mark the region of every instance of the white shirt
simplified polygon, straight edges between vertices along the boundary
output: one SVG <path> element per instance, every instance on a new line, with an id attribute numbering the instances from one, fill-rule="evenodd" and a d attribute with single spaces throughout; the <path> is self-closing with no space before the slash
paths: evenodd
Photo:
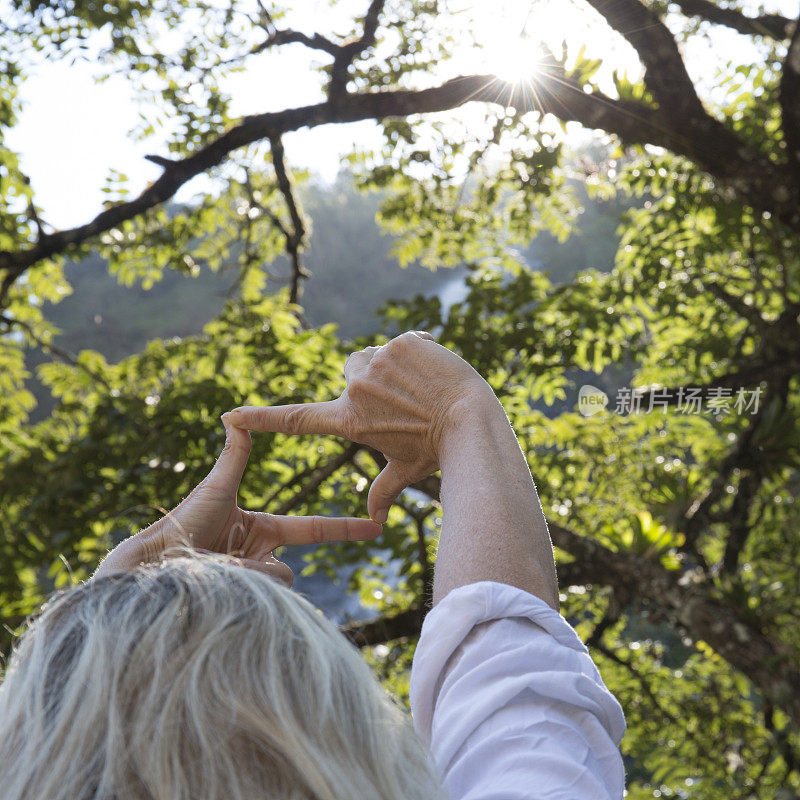
<path id="1" fill-rule="evenodd" d="M 568 622 L 540 598 L 509 585 L 485 581 L 454 589 L 427 614 L 413 661 L 410 689 L 410 700 L 415 728 L 430 751 L 436 770 L 451 800 L 618 800 L 623 797 L 625 773 L 618 745 L 627 727 L 621 706 L 606 687 L 588 651 Z"/>

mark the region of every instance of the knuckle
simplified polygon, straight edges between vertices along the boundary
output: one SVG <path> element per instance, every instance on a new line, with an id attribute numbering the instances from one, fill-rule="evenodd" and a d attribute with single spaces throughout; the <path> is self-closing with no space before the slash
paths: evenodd
<path id="1" fill-rule="evenodd" d="M 284 416 L 284 420 L 286 431 L 290 434 L 297 434 L 301 433 L 306 414 L 305 409 L 300 407 L 298 408 L 292 408 L 287 410 Z"/>
<path id="2" fill-rule="evenodd" d="M 368 366 L 369 373 L 380 374 L 384 372 L 391 362 L 391 355 L 384 347 L 376 350 Z"/>
<path id="3" fill-rule="evenodd" d="M 416 349 L 419 345 L 420 337 L 413 331 L 408 331 L 395 338 L 396 345 L 396 349 L 403 353 L 409 353 Z"/>
<path id="4" fill-rule="evenodd" d="M 352 441 L 359 441 L 362 433 L 362 428 L 359 422 L 358 416 L 353 409 L 346 408 L 342 413 L 339 422 L 339 427 L 344 437 Z"/>
<path id="5" fill-rule="evenodd" d="M 251 448 L 250 443 L 238 442 L 229 441 L 225 445 L 223 449 L 223 454 L 228 455 L 235 453 L 245 454 L 249 454 Z"/>
<path id="6" fill-rule="evenodd" d="M 367 381 L 361 376 L 356 376 L 349 381 L 347 385 L 348 393 L 352 400 L 357 400 L 361 399 L 367 394 Z"/>
<path id="7" fill-rule="evenodd" d="M 315 543 L 319 544 L 324 541 L 324 522 L 322 517 L 316 515 L 311 518 L 312 532 L 312 539 Z"/>
<path id="8" fill-rule="evenodd" d="M 401 357 L 407 353 L 409 349 L 409 343 L 405 333 L 389 341 L 385 346 L 386 355 L 392 358 Z"/>
<path id="9" fill-rule="evenodd" d="M 354 352 L 350 355 L 345 363 L 343 370 L 346 377 L 353 372 L 360 369 L 368 360 L 368 356 L 364 350 Z"/>
<path id="10" fill-rule="evenodd" d="M 260 426 L 267 425 L 270 419 L 270 413 L 269 409 L 265 408 L 257 408 L 252 411 L 252 417 L 256 425 Z"/>

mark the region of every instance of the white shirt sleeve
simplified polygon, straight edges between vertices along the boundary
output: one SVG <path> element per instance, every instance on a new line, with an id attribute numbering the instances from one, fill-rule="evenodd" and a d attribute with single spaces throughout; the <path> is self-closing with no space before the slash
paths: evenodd
<path id="1" fill-rule="evenodd" d="M 410 700 L 415 728 L 430 751 L 438 773 L 451 800 L 618 800 L 623 797 L 625 774 L 618 746 L 627 726 L 621 706 L 606 687 L 588 651 L 570 624 L 540 598 L 510 585 L 485 581 L 457 588 L 440 601 L 426 616 L 412 665 Z"/>

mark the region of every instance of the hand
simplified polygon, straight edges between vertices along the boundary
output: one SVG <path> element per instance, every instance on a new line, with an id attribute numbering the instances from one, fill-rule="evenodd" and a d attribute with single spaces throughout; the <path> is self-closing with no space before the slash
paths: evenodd
<path id="1" fill-rule="evenodd" d="M 284 516 L 245 510 L 237 506 L 237 492 L 249 457 L 251 442 L 249 433 L 230 424 L 226 413 L 222 418 L 226 431 L 225 446 L 215 465 L 207 476 L 182 503 L 153 525 L 123 543 L 105 559 L 95 576 L 117 569 L 128 569 L 142 562 L 159 562 L 173 546 L 188 542 L 195 549 L 231 555 L 237 558 L 242 566 L 265 572 L 290 587 L 294 577 L 290 567 L 273 556 L 273 550 L 279 546 L 310 544 L 333 541 L 374 539 L 381 533 L 381 527 L 368 519 Z"/>
<path id="2" fill-rule="evenodd" d="M 406 332 L 381 347 L 369 347 L 351 354 L 344 366 L 346 388 L 339 398 L 324 402 L 267 407 L 245 406 L 231 411 L 232 423 L 246 429 L 298 434 L 333 434 L 373 447 L 383 453 L 388 463 L 372 484 L 368 498 L 368 509 L 373 521 L 385 523 L 391 505 L 403 489 L 437 470 L 443 441 L 464 409 L 487 397 L 499 405 L 490 387 L 471 365 L 437 342 L 427 332 Z"/>

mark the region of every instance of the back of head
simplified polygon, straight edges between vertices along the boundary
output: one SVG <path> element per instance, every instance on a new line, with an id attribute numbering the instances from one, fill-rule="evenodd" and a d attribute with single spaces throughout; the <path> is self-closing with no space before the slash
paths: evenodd
<path id="1" fill-rule="evenodd" d="M 220 557 L 183 558 L 92 581 L 57 595 L 27 632 L 12 657 L 0 693 L 0 781 L 4 800 L 335 800 L 431 800 L 444 796 L 406 715 L 389 700 L 354 647 L 308 602 L 261 573 L 236 566 Z"/>

